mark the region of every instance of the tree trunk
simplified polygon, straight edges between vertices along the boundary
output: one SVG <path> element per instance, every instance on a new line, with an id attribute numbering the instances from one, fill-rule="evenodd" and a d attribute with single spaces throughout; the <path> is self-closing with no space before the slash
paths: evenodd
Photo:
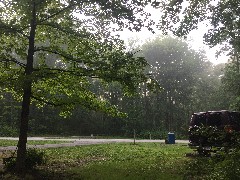
<path id="1" fill-rule="evenodd" d="M 28 128 L 29 110 L 31 98 L 31 82 L 29 82 L 25 84 L 27 87 L 25 87 L 24 92 L 22 104 L 22 108 L 20 126 L 20 131 L 18 144 L 17 157 L 16 169 L 19 174 L 24 174 L 26 170 L 25 167 L 26 152 L 27 134 Z"/>
<path id="2" fill-rule="evenodd" d="M 21 174 L 25 174 L 26 170 L 26 161 L 25 163 L 26 157 L 26 152 L 27 136 L 28 128 L 29 112 L 31 100 L 32 88 L 32 81 L 31 77 L 33 70 L 34 47 L 35 40 L 36 22 L 36 16 L 35 1 L 33 1 L 32 4 L 32 18 L 30 26 L 31 26 L 29 38 L 29 45 L 28 50 L 27 61 L 25 71 L 25 76 L 23 88 L 23 92 L 22 109 L 20 123 L 20 130 L 17 153 L 16 169 L 17 173 Z"/>

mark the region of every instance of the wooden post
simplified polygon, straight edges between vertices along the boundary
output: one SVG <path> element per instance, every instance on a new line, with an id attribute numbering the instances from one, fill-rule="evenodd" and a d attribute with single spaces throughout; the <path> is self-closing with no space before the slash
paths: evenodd
<path id="1" fill-rule="evenodd" d="M 136 142 L 136 132 L 134 128 L 134 146 Z"/>

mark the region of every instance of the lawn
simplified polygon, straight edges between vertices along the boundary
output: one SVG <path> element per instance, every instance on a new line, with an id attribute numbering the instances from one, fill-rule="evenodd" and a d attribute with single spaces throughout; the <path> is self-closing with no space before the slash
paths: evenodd
<path id="1" fill-rule="evenodd" d="M 171 180 L 184 179 L 185 165 L 189 158 L 186 157 L 186 153 L 192 152 L 186 144 L 181 144 L 169 145 L 157 143 L 139 143 L 135 145 L 128 143 L 123 143 L 119 144 L 110 144 L 94 145 L 74 147 L 51 149 L 43 149 L 47 161 L 45 165 L 37 168 L 38 170 L 28 175 L 30 178 L 39 179 L 52 179 L 50 180 L 59 179 L 85 179 L 89 180 L 94 179 L 112 180 L 125 179 L 133 180 L 150 179 Z M 8 177 L 12 178 L 14 177 L 5 173 L 4 178 Z"/>
<path id="2" fill-rule="evenodd" d="M 32 141 L 33 140 L 27 142 L 28 145 L 37 145 L 52 144 L 67 143 L 71 143 L 71 141 L 63 141 L 55 140 L 57 141 L 53 140 L 40 140 L 34 141 L 36 140 Z M 11 146 L 16 146 L 18 142 L 17 140 L 0 140 L 0 147 Z"/>

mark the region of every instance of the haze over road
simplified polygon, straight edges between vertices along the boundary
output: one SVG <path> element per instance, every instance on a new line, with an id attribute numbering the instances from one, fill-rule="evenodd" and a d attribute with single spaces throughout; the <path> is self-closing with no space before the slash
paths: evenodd
<path id="1" fill-rule="evenodd" d="M 36 140 L 41 141 L 41 140 L 56 141 L 65 141 L 62 143 L 58 144 L 54 144 L 36 145 L 28 145 L 28 147 L 41 148 L 48 148 L 67 147 L 78 146 L 96 144 L 117 143 L 133 143 L 134 140 L 132 139 L 106 139 L 80 138 L 62 138 L 40 137 L 28 137 L 28 141 Z M 136 143 L 145 142 L 163 143 L 166 141 L 164 140 L 154 140 L 145 139 L 141 140 L 136 140 Z M 0 147 L 0 151 L 11 150 L 15 150 L 16 148 L 16 146 L 8 146 L 6 147 Z M 0 137 L 0 140 L 18 140 L 18 138 L 12 137 Z M 186 144 L 190 141 L 186 140 L 176 140 L 176 143 L 182 143 Z M 69 141 L 69 143 L 66 143 L 66 141 Z"/>

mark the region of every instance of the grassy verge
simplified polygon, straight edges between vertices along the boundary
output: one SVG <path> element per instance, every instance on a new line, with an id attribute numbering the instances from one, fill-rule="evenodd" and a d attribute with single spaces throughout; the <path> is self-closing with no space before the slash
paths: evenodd
<path id="1" fill-rule="evenodd" d="M 55 140 L 57 141 L 51 140 L 37 140 L 35 141 L 28 141 L 28 143 L 26 144 L 31 145 L 39 145 L 50 144 L 54 144 L 67 143 L 71 143 L 71 141 L 59 141 Z M 0 147 L 3 146 L 1 147 L 10 146 L 16 146 L 18 142 L 19 141 L 13 140 L 0 140 Z"/>
<path id="2" fill-rule="evenodd" d="M 112 179 L 116 180 L 121 179 L 139 180 L 144 179 L 161 179 L 159 180 L 184 179 L 185 164 L 189 159 L 184 155 L 187 153 L 192 151 L 187 146 L 178 144 L 174 145 L 168 145 L 157 143 L 139 143 L 136 145 L 125 143 L 120 144 L 110 144 L 94 145 L 74 147 L 51 149 L 40 150 L 46 154 L 47 164 L 38 168 L 36 172 L 33 172 L 27 176 L 36 179 L 52 179 L 50 180 L 59 179 L 85 179 L 89 180 L 94 179 L 99 179 L 108 180 Z M 2 177 L 12 177 L 12 175 L 6 174 Z"/>

